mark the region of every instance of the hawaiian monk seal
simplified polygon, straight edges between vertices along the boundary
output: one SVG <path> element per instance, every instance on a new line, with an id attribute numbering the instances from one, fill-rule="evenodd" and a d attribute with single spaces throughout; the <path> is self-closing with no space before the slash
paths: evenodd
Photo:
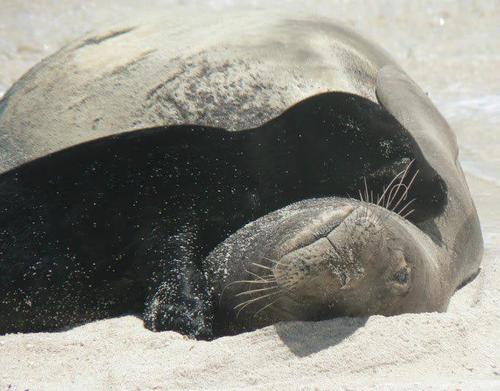
<path id="1" fill-rule="evenodd" d="M 202 116 L 207 94 L 174 95 L 184 84 L 190 92 L 189 72 L 180 72 L 138 100 L 167 99 L 160 118 L 166 127 L 126 133 L 78 145 L 82 141 L 130 129 L 118 126 L 99 131 L 102 119 L 94 123 L 95 134 L 82 132 L 80 123 L 55 123 L 54 131 L 44 125 L 39 133 L 17 132 L 14 107 L 23 112 L 23 88 L 29 93 L 30 78 L 50 79 L 58 73 L 40 65 L 7 95 L 1 105 L 2 137 L 10 142 L 0 183 L 2 217 L 0 223 L 1 314 L 0 332 L 49 330 L 126 312 L 143 312 L 147 327 L 156 330 L 173 329 L 198 338 L 210 338 L 288 319 L 322 319 L 330 316 L 444 310 L 452 292 L 478 270 L 483 245 L 477 216 L 458 163 L 456 142 L 446 123 L 421 91 L 384 53 L 350 31 L 325 21 L 271 19 L 270 27 L 261 34 L 246 36 L 237 50 L 217 42 L 218 56 L 191 56 L 190 68 L 203 68 L 202 79 L 219 99 L 208 102 L 207 115 Z M 326 78 L 317 74 L 312 61 L 303 61 L 303 46 L 318 54 L 301 39 L 277 53 L 273 34 L 277 29 L 318 31 L 333 39 L 335 51 L 328 59 L 332 71 Z M 107 94 L 90 94 L 77 103 L 72 122 L 84 105 L 96 108 L 98 103 L 112 115 L 127 92 L 109 107 L 102 104 Z M 244 101 L 252 110 L 229 113 L 224 101 L 259 91 L 258 99 Z M 261 297 L 254 286 L 260 283 L 268 291 L 287 289 L 287 295 L 267 296 L 257 310 L 240 299 Z M 66 55 L 127 34 L 125 30 L 66 48 Z M 251 72 L 234 74 L 227 67 L 219 66 L 228 55 L 241 56 L 241 64 Z M 304 100 L 290 94 L 291 79 L 302 81 Z M 121 71 L 129 77 L 133 66 L 102 76 L 97 84 L 118 78 Z M 320 276 L 321 295 L 306 280 L 308 271 Z M 247 83 L 246 77 L 276 84 L 288 82 L 287 88 Z M 145 113 L 119 111 L 122 118 L 137 121 Z M 362 202 L 346 198 L 365 186 L 367 190 Z M 234 84 L 234 76 L 242 81 L 238 89 L 221 95 L 217 93 Z M 273 110 L 258 113 L 266 96 Z M 259 230 L 237 229 L 263 216 L 253 224 Z M 304 198 L 337 197 L 302 202 L 285 207 Z M 384 200 L 377 207 L 372 191 Z M 83 83 L 83 91 L 91 91 L 93 83 Z M 405 217 L 411 197 L 413 213 Z M 240 26 L 233 26 L 235 35 L 241 35 Z M 74 147 L 43 156 L 68 145 Z M 293 211 L 304 210 L 300 220 Z M 375 265 L 374 253 L 383 261 Z M 230 73 L 233 77 L 210 77 Z M 230 134 L 223 129 L 242 130 Z M 247 241 L 258 232 L 257 240 Z"/>

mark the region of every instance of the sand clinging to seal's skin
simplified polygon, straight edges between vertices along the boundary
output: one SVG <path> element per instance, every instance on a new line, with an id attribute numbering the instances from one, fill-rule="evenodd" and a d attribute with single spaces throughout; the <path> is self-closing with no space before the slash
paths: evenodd
<path id="1" fill-rule="evenodd" d="M 36 2 L 7 0 L 0 6 L 0 96 L 23 73 L 41 59 L 93 27 L 159 9 L 170 10 L 172 5 L 183 4 L 194 9 L 201 4 L 217 8 L 273 5 L 334 16 L 383 46 L 428 93 L 456 131 L 460 148 L 460 158 L 481 219 L 485 244 L 485 253 L 480 276 L 453 296 L 448 313 L 410 314 L 387 318 L 378 315 L 369 318 L 339 319 L 315 323 L 285 323 L 249 333 L 208 342 L 191 341 L 174 332 L 153 333 L 143 328 L 141 320 L 130 316 L 91 323 L 65 332 L 0 336 L 0 390 L 88 389 L 99 390 L 120 389 L 157 390 L 213 388 L 294 389 L 500 389 L 500 136 L 500 70 L 498 23 L 500 12 L 497 1 L 465 2 L 441 2 L 382 0 L 377 2 L 245 0 L 236 2 L 221 0 L 207 1 L 153 0 L 146 5 L 136 0 L 95 3 L 75 0 L 60 2 L 41 0 Z"/>

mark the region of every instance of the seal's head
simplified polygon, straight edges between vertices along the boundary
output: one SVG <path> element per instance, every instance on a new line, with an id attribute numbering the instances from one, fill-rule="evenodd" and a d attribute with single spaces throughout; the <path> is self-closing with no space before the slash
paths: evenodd
<path id="1" fill-rule="evenodd" d="M 432 254 L 427 253 L 424 246 L 413 235 L 415 230 L 410 223 L 386 209 L 366 203 L 350 202 L 337 208 L 332 227 L 312 242 L 306 240 L 302 234 L 294 238 L 293 250 L 287 252 L 277 260 L 273 268 L 272 275 L 278 286 L 286 290 L 289 297 L 297 302 L 321 307 L 320 313 L 338 316 L 346 315 L 351 316 L 378 314 L 390 315 L 405 312 L 408 302 L 412 301 L 412 307 L 433 310 L 435 305 L 435 300 L 422 300 L 422 295 L 430 294 L 428 285 Z M 317 230 L 317 226 L 305 229 Z"/>
<path id="2" fill-rule="evenodd" d="M 236 284 L 237 288 L 233 292 L 237 303 L 234 307 L 237 316 L 245 318 L 244 323 L 256 327 L 282 320 L 318 320 L 341 316 L 392 315 L 408 312 L 418 312 L 442 310 L 447 306 L 439 298 L 442 287 L 438 277 L 436 255 L 431 249 L 435 248 L 419 229 L 400 215 L 380 206 L 367 202 L 348 199 L 331 198 L 311 200 L 300 204 L 300 212 L 287 215 L 269 234 L 267 244 L 258 250 L 261 255 L 247 266 L 245 284 Z"/>

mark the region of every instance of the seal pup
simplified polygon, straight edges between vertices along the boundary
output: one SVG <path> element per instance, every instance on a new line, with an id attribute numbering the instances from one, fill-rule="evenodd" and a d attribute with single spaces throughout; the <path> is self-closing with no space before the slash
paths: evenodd
<path id="1" fill-rule="evenodd" d="M 223 326 L 233 313 L 221 311 L 227 296 L 222 296 L 222 308 L 214 294 L 217 288 L 228 281 L 215 272 L 219 269 L 217 260 L 205 261 L 211 250 L 247 223 L 290 204 L 308 198 L 354 194 L 367 178 L 371 186 L 380 187 L 389 182 L 412 161 L 411 174 L 419 170 L 412 187 L 412 196 L 416 197 L 412 222 L 423 222 L 441 215 L 447 203 L 447 184 L 428 163 L 411 135 L 382 107 L 362 97 L 338 92 L 319 95 L 306 99 L 262 127 L 239 132 L 192 126 L 157 128 L 126 133 L 81 144 L 30 162 L 0 176 L 0 332 L 54 330 L 88 321 L 130 312 L 142 313 L 147 327 L 154 330 L 175 330 L 197 338 L 210 338 L 224 333 Z M 277 231 L 271 225 L 266 238 L 277 243 L 294 232 L 292 217 L 286 229 Z M 234 256 L 231 267 L 245 267 L 248 261 Z M 337 203 L 333 202 L 330 208 L 336 216 Z M 254 244 L 262 248 L 266 243 L 261 239 Z M 317 253 L 319 258 L 329 255 Z"/>

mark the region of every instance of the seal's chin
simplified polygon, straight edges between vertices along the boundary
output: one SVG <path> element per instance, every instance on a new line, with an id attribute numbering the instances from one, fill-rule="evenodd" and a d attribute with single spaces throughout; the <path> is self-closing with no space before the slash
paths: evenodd
<path id="1" fill-rule="evenodd" d="M 398 312 L 399 304 L 410 291 L 414 262 L 409 260 L 405 252 L 408 246 L 402 246 L 398 243 L 406 243 L 409 239 L 404 233 L 406 222 L 398 221 L 402 218 L 385 209 L 362 202 L 343 210 L 337 217 L 336 225 L 330 223 L 328 231 L 316 237 L 313 241 L 300 246 L 282 256 L 273 268 L 273 275 L 277 283 L 290 299 L 301 304 L 318 308 L 318 317 L 325 318 L 336 316 L 358 316 L 376 314 L 392 315 Z"/>

